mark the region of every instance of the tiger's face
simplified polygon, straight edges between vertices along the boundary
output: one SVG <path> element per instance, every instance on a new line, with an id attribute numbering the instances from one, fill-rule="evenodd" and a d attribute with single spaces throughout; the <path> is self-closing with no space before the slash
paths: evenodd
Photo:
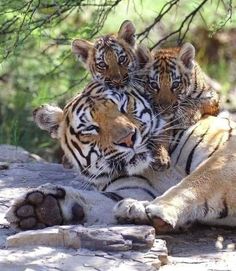
<path id="1" fill-rule="evenodd" d="M 168 113 L 172 112 L 174 106 L 186 98 L 189 93 L 190 89 L 192 85 L 192 75 L 194 64 L 193 62 L 195 54 L 195 49 L 190 43 L 186 43 L 180 48 L 176 48 L 162 49 L 156 52 L 154 56 L 154 61 L 150 67 L 150 71 L 148 77 L 149 92 L 154 103 L 158 108 L 161 112 Z"/>
<path id="2" fill-rule="evenodd" d="M 157 127 L 157 119 L 150 107 L 148 101 L 136 93 L 123 93 L 108 89 L 104 89 L 104 86 L 96 82 L 92 82 L 83 93 L 70 101 L 63 110 L 47 105 L 39 108 L 34 112 L 35 120 L 39 127 L 50 132 L 52 136 L 58 138 L 65 153 L 68 159 L 81 173 L 94 179 L 102 176 L 110 177 L 122 174 L 137 174 L 149 167 L 153 160 L 154 146 L 153 138 L 158 132 L 161 126 Z"/>
<path id="3" fill-rule="evenodd" d="M 104 82 L 107 87 L 112 88 L 122 88 L 130 83 L 132 79 L 134 71 L 137 67 L 137 61 L 133 49 L 125 42 L 121 39 L 119 39 L 114 36 L 106 36 L 99 39 L 95 42 L 94 47 L 91 53 L 91 61 L 89 61 L 88 65 L 94 79 Z"/>
<path id="4" fill-rule="evenodd" d="M 75 39 L 72 43 L 72 50 L 76 56 L 82 60 L 87 68 L 91 73 L 94 79 L 102 83 L 111 89 L 121 89 L 129 85 L 133 85 L 136 81 L 140 82 L 138 70 L 144 66 L 148 60 L 144 51 L 140 46 L 137 50 L 134 48 L 135 42 L 135 26 L 129 21 L 124 21 L 120 28 L 117 35 L 106 35 L 97 39 L 94 43 L 80 39 Z"/>

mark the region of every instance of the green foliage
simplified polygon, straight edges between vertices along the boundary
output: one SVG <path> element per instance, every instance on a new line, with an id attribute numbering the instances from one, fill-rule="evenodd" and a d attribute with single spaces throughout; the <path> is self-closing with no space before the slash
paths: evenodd
<path id="1" fill-rule="evenodd" d="M 66 101 L 82 89 L 91 78 L 81 65 L 75 59 L 71 52 L 70 44 L 72 39 L 76 37 L 90 39 L 103 33 L 116 32 L 123 20 L 132 19 L 137 27 L 139 41 L 146 42 L 151 48 L 164 37 L 171 35 L 166 41 L 175 44 L 187 35 L 187 39 L 191 41 L 194 36 L 194 29 L 201 27 L 210 29 L 209 35 L 214 35 L 220 28 L 235 27 L 236 23 L 235 15 L 229 12 L 233 1 L 193 1 L 183 0 L 161 1 L 145 0 L 141 1 L 111 0 L 34 0 L 2 0 L 0 4 L 0 88 L 0 143 L 20 145 L 31 151 L 47 157 L 58 147 L 45 132 L 39 130 L 32 121 L 32 109 L 44 103 L 59 104 L 62 108 Z M 225 82 L 225 74 L 228 62 L 222 59 L 219 66 L 208 66 L 212 63 L 205 63 L 210 74 L 217 74 L 217 78 Z M 195 44 L 201 43 L 196 37 Z M 147 28 L 155 22 L 148 32 Z"/>

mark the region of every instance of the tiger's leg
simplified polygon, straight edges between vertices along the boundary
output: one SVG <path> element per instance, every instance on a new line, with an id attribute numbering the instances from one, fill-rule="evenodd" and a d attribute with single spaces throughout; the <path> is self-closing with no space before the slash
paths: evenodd
<path id="1" fill-rule="evenodd" d="M 115 215 L 118 220 L 127 221 L 131 220 L 135 223 L 142 224 L 152 224 L 156 229 L 157 233 L 174 231 L 183 228 L 188 227 L 193 223 L 197 221 L 205 224 L 218 225 L 236 226 L 236 154 L 232 154 L 230 146 L 221 151 L 217 151 L 213 157 L 209 158 L 206 162 L 187 177 L 182 180 L 179 184 L 171 188 L 161 196 L 149 203 L 125 199 L 116 205 L 114 208 Z"/>
<path id="2" fill-rule="evenodd" d="M 170 189 L 164 194 L 156 199 L 146 206 L 145 211 L 151 222 L 158 232 L 163 231 L 177 229 L 197 221 L 206 224 L 217 225 L 236 226 L 236 154 L 232 153 L 232 149 L 236 147 L 226 143 L 225 148 L 217 152 L 202 165 L 191 174 L 174 187 Z"/>
<path id="3" fill-rule="evenodd" d="M 82 224 L 86 223 L 91 225 L 95 224 L 104 223 L 110 224 L 115 222 L 111 211 L 112 207 L 116 202 L 100 193 L 96 191 L 78 190 L 71 187 L 50 185 L 52 184 L 46 184 L 34 189 L 32 189 L 15 200 L 6 215 L 6 218 L 12 227 L 16 229 L 23 230 L 43 228 L 55 225 L 72 224 Z"/>
<path id="4" fill-rule="evenodd" d="M 140 200 L 147 200 L 152 201 L 155 197 L 154 190 L 145 180 L 137 177 L 126 177 L 125 179 L 121 178 L 110 184 L 104 192 L 83 190 L 78 190 L 71 187 L 61 186 L 57 186 L 50 184 L 43 185 L 36 188 L 32 189 L 15 200 L 6 215 L 6 218 L 12 227 L 18 229 L 22 230 L 42 228 L 55 225 L 70 224 L 84 224 L 88 225 L 101 224 L 110 224 L 117 223 L 112 210 L 116 203 L 125 198 L 132 198 Z M 130 186 L 127 186 L 127 178 L 129 178 L 128 182 Z M 139 186 L 136 185 L 138 181 Z"/>

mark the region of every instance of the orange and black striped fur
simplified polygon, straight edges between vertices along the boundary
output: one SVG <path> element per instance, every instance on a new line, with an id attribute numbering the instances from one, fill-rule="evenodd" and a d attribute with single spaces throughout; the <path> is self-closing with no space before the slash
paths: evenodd
<path id="1" fill-rule="evenodd" d="M 137 90 L 126 92 L 105 88 L 103 84 L 92 82 L 83 92 L 72 99 L 63 110 L 55 106 L 45 105 L 34 111 L 34 119 L 40 128 L 49 132 L 51 136 L 58 139 L 65 153 L 69 160 L 87 180 L 87 184 L 78 189 L 69 186 L 63 186 L 50 184 L 41 186 L 28 191 L 14 201 L 6 216 L 12 227 L 20 229 L 35 229 L 59 224 L 78 223 L 85 223 L 89 225 L 121 222 L 154 225 L 158 232 L 174 230 L 198 221 L 206 224 L 236 226 L 236 124 L 229 119 L 211 116 L 206 116 L 187 129 L 174 133 L 170 145 L 170 154 L 172 163 L 169 169 L 162 172 L 152 170 L 152 164 L 155 157 L 155 142 L 165 129 L 165 120 L 160 116 L 155 116 L 152 106 L 144 93 Z M 84 190 L 89 184 L 93 184 L 93 190 Z"/>
<path id="2" fill-rule="evenodd" d="M 171 131 L 175 126 L 177 129 L 186 128 L 196 123 L 205 115 L 211 115 L 216 116 L 219 112 L 219 97 L 216 91 L 207 84 L 205 80 L 205 76 L 200 67 L 195 60 L 195 50 L 192 44 L 186 42 L 182 47 L 174 48 L 161 49 L 156 52 L 153 57 L 154 59 L 150 67 L 148 78 L 148 92 L 157 112 L 170 121 L 171 125 Z M 163 159 L 164 156 L 168 160 L 168 151 L 169 132 L 166 132 L 163 136 L 163 144 L 157 146 L 157 159 Z"/>
<path id="3" fill-rule="evenodd" d="M 147 55 L 144 48 L 135 46 L 135 27 L 131 21 L 126 20 L 122 24 L 117 34 L 110 34 L 99 37 L 94 43 L 81 39 L 75 39 L 72 43 L 72 51 L 85 65 L 85 66 L 90 72 L 94 80 L 98 81 L 107 87 L 111 88 L 120 89 L 120 91 L 125 91 L 128 86 L 135 84 L 141 85 L 142 81 L 143 67 L 149 59 L 146 59 Z"/>

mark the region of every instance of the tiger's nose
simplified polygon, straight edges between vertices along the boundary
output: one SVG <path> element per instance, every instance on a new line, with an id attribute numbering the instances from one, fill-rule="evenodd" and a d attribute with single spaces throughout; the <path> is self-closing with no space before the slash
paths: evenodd
<path id="1" fill-rule="evenodd" d="M 136 131 L 134 130 L 132 131 L 131 131 L 127 134 L 119 139 L 115 144 L 121 146 L 131 148 L 133 148 L 136 138 Z"/>

